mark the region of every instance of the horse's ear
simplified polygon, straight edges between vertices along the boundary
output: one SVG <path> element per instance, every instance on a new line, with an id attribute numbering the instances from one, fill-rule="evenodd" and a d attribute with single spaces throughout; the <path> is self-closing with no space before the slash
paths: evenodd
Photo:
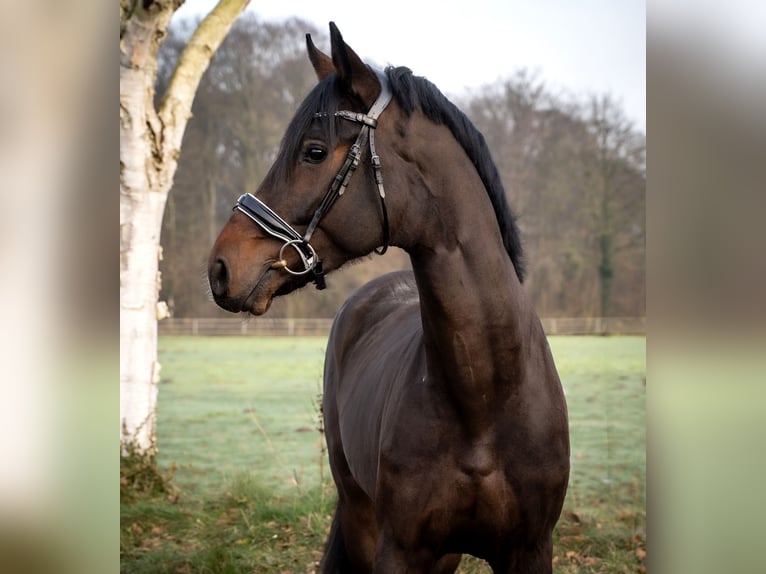
<path id="1" fill-rule="evenodd" d="M 356 95 L 369 107 L 374 103 L 381 90 L 380 83 L 376 75 L 344 41 L 337 27 L 334 22 L 330 22 L 330 29 L 332 52 L 332 61 L 338 77 L 345 90 Z"/>
<path id="2" fill-rule="evenodd" d="M 308 55 L 317 76 L 320 81 L 330 74 L 336 71 L 332 59 L 321 51 L 317 49 L 313 42 L 310 34 L 306 34 L 306 43 Z"/>

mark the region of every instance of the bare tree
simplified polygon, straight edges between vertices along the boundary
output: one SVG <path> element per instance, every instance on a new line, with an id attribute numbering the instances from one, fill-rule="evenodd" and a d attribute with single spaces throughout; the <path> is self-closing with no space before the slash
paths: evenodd
<path id="1" fill-rule="evenodd" d="M 612 299 L 615 276 L 615 260 L 621 251 L 644 245 L 644 228 L 643 215 L 645 191 L 645 142 L 643 137 L 635 132 L 631 122 L 626 119 L 618 105 L 608 96 L 595 96 L 590 99 L 586 122 L 593 140 L 593 154 L 588 173 L 590 182 L 588 202 L 591 218 L 591 228 L 596 244 L 598 257 L 599 313 L 602 318 L 612 313 Z"/>
<path id="2" fill-rule="evenodd" d="M 634 130 L 615 101 L 608 96 L 593 97 L 584 106 L 571 98 L 553 97 L 532 74 L 520 72 L 504 81 L 484 88 L 465 104 L 469 114 L 485 135 L 506 187 L 510 203 L 518 215 L 529 266 L 527 286 L 539 313 L 549 316 L 580 316 L 609 315 L 615 312 L 643 314 L 644 282 L 643 241 L 644 237 L 645 143 L 643 135 Z"/>
<path id="3" fill-rule="evenodd" d="M 161 100 L 155 106 L 155 85 L 157 77 L 159 47 L 165 38 L 171 18 L 184 0 L 120 0 L 120 346 L 121 440 L 134 439 L 141 449 L 148 451 L 154 447 L 156 398 L 159 369 L 157 358 L 157 319 L 163 315 L 158 300 L 160 282 L 158 263 L 161 254 L 160 233 L 164 209 L 176 169 L 185 128 L 191 113 L 192 102 L 200 80 L 213 55 L 234 22 L 249 0 L 221 0 L 196 29 L 181 53 Z"/>

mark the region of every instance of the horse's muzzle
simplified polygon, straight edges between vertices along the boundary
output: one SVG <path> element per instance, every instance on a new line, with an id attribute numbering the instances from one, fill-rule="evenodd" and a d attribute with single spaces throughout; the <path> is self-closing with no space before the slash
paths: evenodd
<path id="1" fill-rule="evenodd" d="M 232 297 L 230 291 L 231 275 L 225 259 L 221 257 L 217 257 L 209 267 L 208 272 L 208 279 L 211 293 L 216 304 L 222 308 L 230 312 L 237 313 L 244 310 L 246 302 L 246 296 L 238 296 Z"/>
<path id="2" fill-rule="evenodd" d="M 210 267 L 208 273 L 208 277 L 211 291 L 217 303 L 220 298 L 224 298 L 228 294 L 229 278 L 229 273 L 225 261 L 221 258 L 217 258 Z"/>

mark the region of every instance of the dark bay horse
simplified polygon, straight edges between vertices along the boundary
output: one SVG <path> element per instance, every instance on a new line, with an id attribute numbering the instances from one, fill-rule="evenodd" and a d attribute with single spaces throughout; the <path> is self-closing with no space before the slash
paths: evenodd
<path id="1" fill-rule="evenodd" d="M 521 284 L 523 273 L 519 233 L 482 134 L 433 85 L 404 68 L 388 68 L 384 74 L 365 65 L 331 24 L 332 56 L 321 53 L 307 36 L 308 54 L 320 81 L 300 106 L 285 135 L 278 158 L 255 195 L 243 194 L 211 251 L 208 278 L 216 302 L 227 311 L 265 313 L 273 300 L 313 281 L 322 289 L 325 274 L 391 243 L 408 251 L 414 271 L 386 275 L 357 290 L 338 312 L 329 340 L 325 364 L 323 409 L 330 460 L 339 500 L 322 565 L 323 572 L 453 573 L 463 552 L 485 559 L 498 574 L 552 572 L 552 533 L 563 506 L 569 471 L 569 439 L 565 399 L 544 332 Z"/>

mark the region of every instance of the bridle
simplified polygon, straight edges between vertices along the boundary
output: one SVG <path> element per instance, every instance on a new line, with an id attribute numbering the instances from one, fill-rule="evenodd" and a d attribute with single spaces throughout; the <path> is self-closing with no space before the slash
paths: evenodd
<path id="1" fill-rule="evenodd" d="M 312 273 L 317 289 L 326 288 L 322 263 L 309 241 L 322 218 L 329 212 L 336 200 L 344 194 L 352 176 L 358 166 L 365 144 L 369 143 L 370 157 L 383 213 L 383 246 L 373 251 L 381 255 L 387 251 L 389 240 L 389 225 L 380 160 L 375 148 L 375 130 L 380 116 L 392 99 L 392 93 L 387 77 L 381 72 L 374 70 L 378 77 L 381 85 L 381 92 L 367 114 L 343 110 L 334 112 L 334 117 L 361 124 L 361 129 L 344 162 L 321 201 L 303 235 L 299 233 L 261 200 L 249 193 L 241 195 L 233 209 L 242 212 L 251 219 L 270 236 L 283 241 L 278 260 L 271 266 L 297 276 Z M 293 248 L 299 255 L 304 268 L 300 270 L 289 269 L 284 256 L 288 246 Z M 328 112 L 318 112 L 314 117 L 328 117 Z"/>

